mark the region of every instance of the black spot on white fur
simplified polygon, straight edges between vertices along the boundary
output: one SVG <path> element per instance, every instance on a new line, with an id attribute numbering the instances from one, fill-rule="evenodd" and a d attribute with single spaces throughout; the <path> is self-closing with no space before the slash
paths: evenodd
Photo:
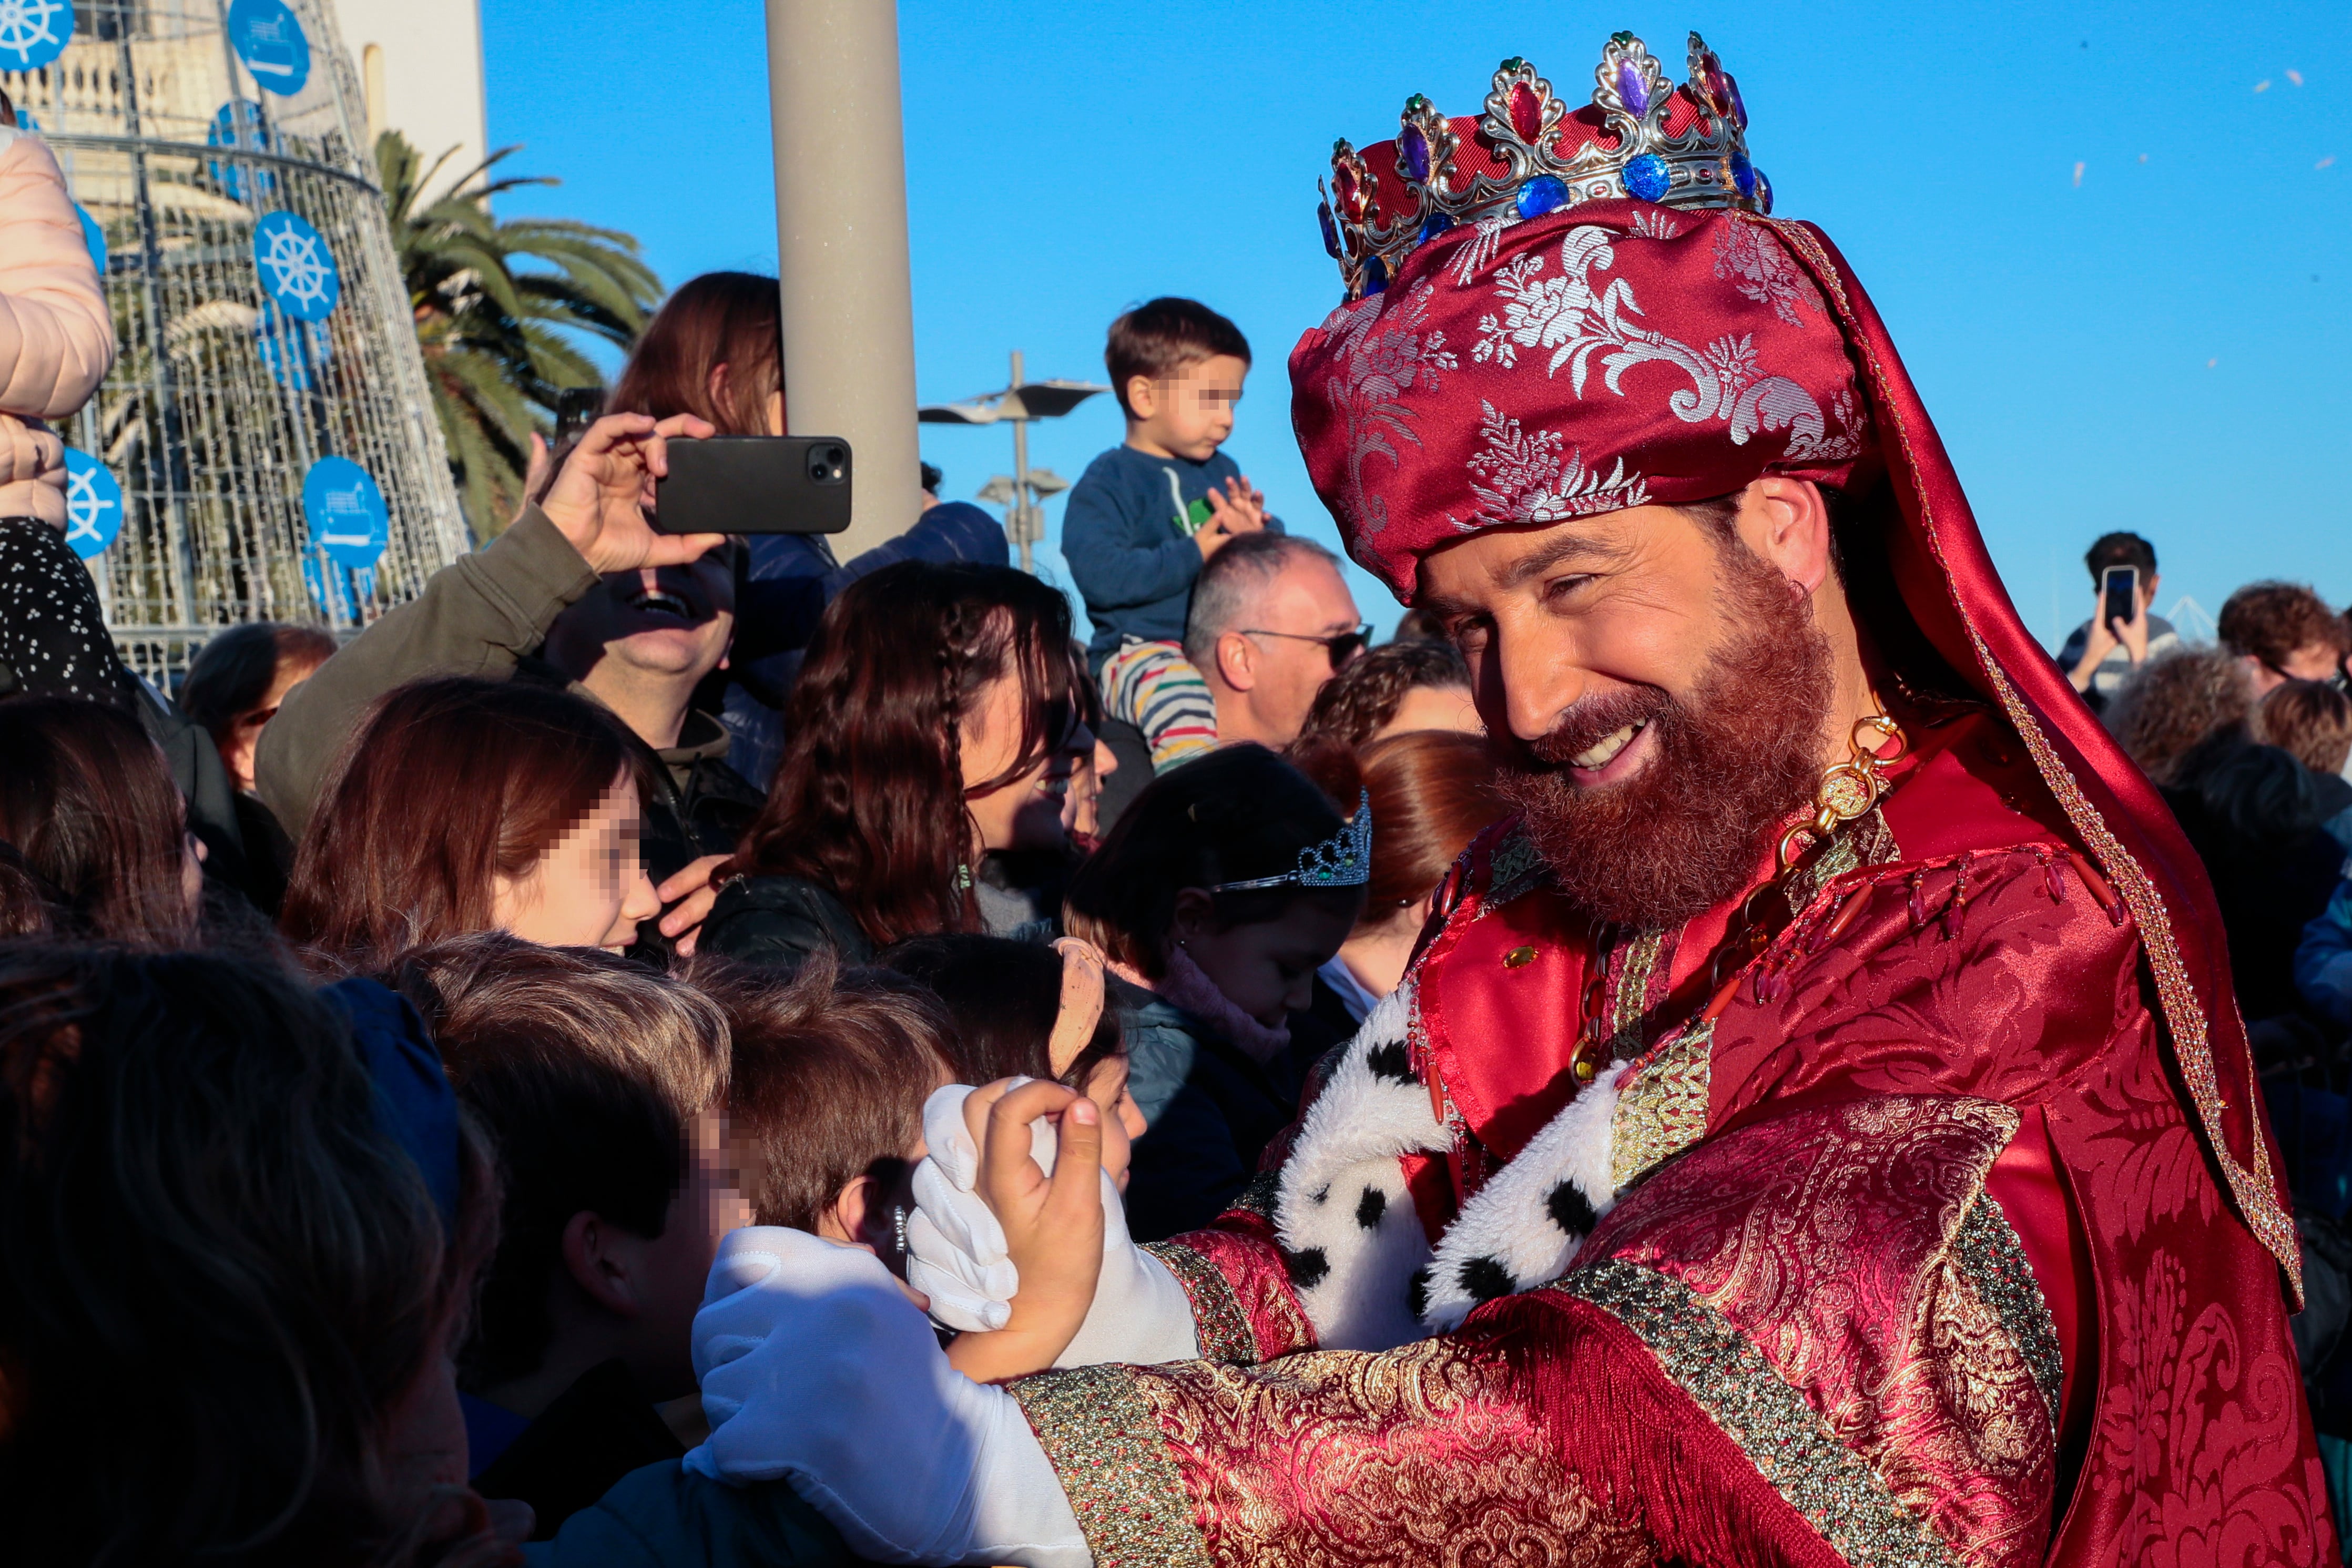
<path id="1" fill-rule="evenodd" d="M 1286 1269 L 1294 1287 L 1301 1290 L 1310 1289 L 1322 1281 L 1329 1270 L 1328 1259 L 1323 1248 L 1316 1247 L 1284 1255 Z"/>
<path id="2" fill-rule="evenodd" d="M 1507 1268 L 1496 1258 L 1482 1257 L 1468 1260 L 1460 1267 L 1458 1280 L 1462 1289 L 1475 1300 L 1483 1303 L 1513 1292 L 1517 1284 Z"/>
<path id="3" fill-rule="evenodd" d="M 1387 1203 L 1387 1194 L 1376 1187 L 1368 1186 L 1364 1190 L 1356 1209 L 1356 1220 L 1360 1226 L 1367 1230 L 1376 1229 L 1383 1218 Z"/>
<path id="4" fill-rule="evenodd" d="M 1570 1237 L 1580 1238 L 1590 1234 L 1597 1221 L 1595 1210 L 1582 1191 L 1571 1181 L 1562 1181 L 1554 1188 L 1548 1200 L 1547 1208 L 1554 1223 Z"/>
<path id="5" fill-rule="evenodd" d="M 1364 1058 L 1367 1068 L 1375 1077 L 1407 1083 L 1418 1081 L 1411 1068 L 1409 1054 L 1403 1041 L 1393 1041 L 1370 1048 Z"/>
<path id="6" fill-rule="evenodd" d="M 1410 1276 L 1407 1286 L 1408 1305 L 1412 1318 L 1417 1321 L 1423 1319 L 1428 1310 L 1431 1281 L 1431 1269 L 1423 1266 Z"/>

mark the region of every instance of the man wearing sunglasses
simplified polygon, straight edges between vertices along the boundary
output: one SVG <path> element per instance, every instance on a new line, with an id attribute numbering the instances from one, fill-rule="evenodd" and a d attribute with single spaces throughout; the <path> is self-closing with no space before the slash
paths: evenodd
<path id="1" fill-rule="evenodd" d="M 1297 738 L 1318 691 L 1365 646 L 1369 631 L 1330 552 L 1308 540 L 1287 534 L 1261 533 L 1243 536 L 1227 544 L 1203 567 L 1194 585 L 1184 637 L 1185 654 L 1201 671 L 1214 699 L 1218 742 L 1253 741 L 1279 749 Z"/>

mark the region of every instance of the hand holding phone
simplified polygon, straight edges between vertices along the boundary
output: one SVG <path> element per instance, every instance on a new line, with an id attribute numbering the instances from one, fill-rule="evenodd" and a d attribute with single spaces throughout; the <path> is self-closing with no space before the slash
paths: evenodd
<path id="1" fill-rule="evenodd" d="M 656 489 L 654 527 L 663 533 L 838 533 L 851 521 L 852 454 L 847 440 L 826 437 L 721 437 L 669 445 L 666 472 Z"/>
<path id="2" fill-rule="evenodd" d="M 674 453 L 712 435 L 713 426 L 688 414 L 657 421 L 644 414 L 620 414 L 598 419 L 589 426 L 564 462 L 541 508 L 595 574 L 689 563 L 725 541 L 723 530 L 674 538 L 654 531 L 644 512 Z"/>

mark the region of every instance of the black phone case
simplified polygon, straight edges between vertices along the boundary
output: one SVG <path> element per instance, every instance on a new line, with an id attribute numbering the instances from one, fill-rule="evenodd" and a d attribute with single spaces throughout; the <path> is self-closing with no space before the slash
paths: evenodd
<path id="1" fill-rule="evenodd" d="M 718 437 L 699 440 L 674 438 L 667 443 L 668 474 L 656 483 L 654 527 L 664 533 L 827 534 L 844 531 L 851 521 L 852 458 L 849 443 L 839 437 L 786 436 L 782 437 Z"/>

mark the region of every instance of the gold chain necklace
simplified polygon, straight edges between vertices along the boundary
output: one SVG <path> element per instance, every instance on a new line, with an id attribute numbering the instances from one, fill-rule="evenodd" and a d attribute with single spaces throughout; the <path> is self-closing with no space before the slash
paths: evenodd
<path id="1" fill-rule="evenodd" d="M 1777 861 L 1780 874 L 1785 875 L 1809 849 L 1828 838 L 1839 826 L 1863 816 L 1877 804 L 1888 787 L 1885 770 L 1908 754 L 1907 736 L 1891 717 L 1874 713 L 1855 721 L 1849 734 L 1850 758 L 1826 769 L 1816 789 L 1813 816 L 1790 827 L 1779 843 Z"/>

